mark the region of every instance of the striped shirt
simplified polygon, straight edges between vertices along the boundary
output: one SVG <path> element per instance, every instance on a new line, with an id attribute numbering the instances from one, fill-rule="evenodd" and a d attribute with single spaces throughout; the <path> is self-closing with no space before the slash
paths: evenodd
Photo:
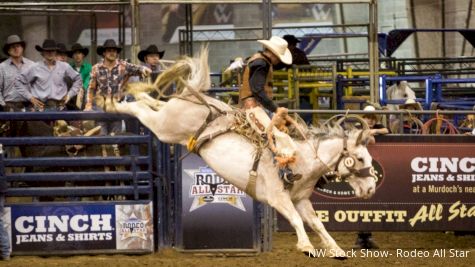
<path id="1" fill-rule="evenodd" d="M 69 64 L 59 61 L 55 61 L 54 67 L 50 70 L 43 60 L 40 61 L 35 63 L 32 67 L 25 71 L 22 71 L 17 81 L 16 81 L 15 86 L 22 96 L 29 100 L 34 97 L 43 102 L 50 100 L 62 100 L 67 94 L 70 99 L 76 95 L 82 86 L 82 81 L 79 73 L 74 70 Z M 68 77 L 72 82 L 72 85 L 68 92 L 67 81 Z M 28 85 L 31 85 L 31 92 L 28 88 Z"/>
<path id="2" fill-rule="evenodd" d="M 123 98 L 123 90 L 127 84 L 129 77 L 132 76 L 141 74 L 144 68 L 143 66 L 132 64 L 122 60 L 117 60 L 115 66 L 110 70 L 101 62 L 94 65 L 91 72 L 91 76 L 89 86 L 87 90 L 87 102 L 86 106 L 92 106 L 93 99 L 96 95 L 111 96 L 119 100 Z"/>
<path id="3" fill-rule="evenodd" d="M 21 71 L 25 70 L 31 67 L 35 63 L 29 59 L 22 57 L 22 64 L 19 68 L 14 64 L 11 58 L 9 58 L 0 64 L 0 105 L 4 106 L 6 102 L 22 102 L 27 100 L 22 97 L 15 88 L 14 84 L 16 80 L 16 78 L 20 75 Z"/>

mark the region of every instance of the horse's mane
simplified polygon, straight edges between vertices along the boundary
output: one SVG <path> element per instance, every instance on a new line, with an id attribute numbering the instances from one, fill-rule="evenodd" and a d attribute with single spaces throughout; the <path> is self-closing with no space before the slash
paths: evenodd
<path id="1" fill-rule="evenodd" d="M 309 126 L 307 136 L 317 138 L 324 140 L 335 138 L 343 138 L 347 137 L 352 140 L 353 138 L 358 139 L 358 136 L 361 134 L 362 130 L 357 128 L 350 128 L 346 130 L 338 124 L 325 124 L 317 126 Z"/>
<path id="2" fill-rule="evenodd" d="M 210 75 L 210 70 L 208 64 L 208 46 L 203 46 L 198 56 L 192 58 L 187 56 L 184 56 L 178 59 L 175 64 L 174 64 L 160 74 L 153 84 L 141 83 L 135 83 L 129 84 L 127 91 L 132 94 L 135 94 L 141 92 L 148 92 L 157 91 L 159 94 L 159 98 L 166 98 L 183 94 L 187 88 L 200 92 L 204 92 L 208 90 L 211 84 Z M 175 85 L 175 92 L 170 94 L 171 91 L 170 88 Z"/>
<path id="3" fill-rule="evenodd" d="M 317 137 L 322 139 L 322 140 L 326 139 L 337 138 L 341 138 L 345 136 L 345 133 L 343 128 L 339 125 L 321 124 L 323 125 L 314 126 L 310 126 L 308 132 L 309 137 Z"/>

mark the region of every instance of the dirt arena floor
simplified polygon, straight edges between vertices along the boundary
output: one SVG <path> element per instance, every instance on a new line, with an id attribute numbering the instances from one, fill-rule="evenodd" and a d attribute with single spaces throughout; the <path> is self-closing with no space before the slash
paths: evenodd
<path id="1" fill-rule="evenodd" d="M 291 233 L 275 233 L 273 237 L 273 247 L 272 252 L 263 253 L 257 256 L 243 256 L 239 257 L 221 256 L 207 256 L 176 252 L 172 249 L 167 249 L 153 254 L 137 256 L 123 255 L 103 255 L 87 256 L 53 257 L 20 256 L 12 257 L 9 262 L 0 262 L 0 266 L 50 267 L 55 266 L 107 267 L 124 266 L 185 266 L 189 267 L 222 266 L 331 266 L 390 266 L 394 265 L 405 266 L 475 266 L 475 235 L 456 236 L 452 233 L 433 232 L 399 233 L 386 232 L 382 233 L 375 232 L 373 236 L 381 248 L 372 252 L 387 253 L 387 256 L 370 255 L 359 250 L 353 250 L 356 256 L 342 261 L 328 258 L 309 258 L 295 250 L 296 236 Z M 350 254 L 357 233 L 339 233 L 331 233 L 341 247 Z M 415 254 L 412 258 L 411 253 L 420 253 L 419 257 Z M 312 240 L 315 245 L 317 240 Z M 445 257 L 441 254 L 445 251 Z"/>

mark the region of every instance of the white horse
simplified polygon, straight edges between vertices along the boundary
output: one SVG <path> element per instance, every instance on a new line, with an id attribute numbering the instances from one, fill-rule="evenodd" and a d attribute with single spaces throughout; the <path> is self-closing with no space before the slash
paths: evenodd
<path id="1" fill-rule="evenodd" d="M 387 88 L 386 93 L 388 101 L 389 100 L 401 100 L 414 99 L 415 101 L 416 97 L 415 92 L 409 87 L 407 81 L 400 81 L 399 84 L 394 84 Z M 398 110 L 398 105 L 396 104 L 388 104 L 388 109 L 393 110 Z"/>
<path id="2" fill-rule="evenodd" d="M 386 93 L 388 100 L 404 100 L 411 99 L 415 100 L 416 98 L 415 92 L 409 87 L 407 81 L 401 81 L 398 83 L 394 84 L 387 88 Z M 391 132 L 395 133 L 399 132 L 400 121 L 396 115 L 392 114 L 389 117 L 389 123 Z M 399 104 L 387 104 L 388 110 L 399 110 Z M 404 101 L 400 104 L 402 104 L 406 101 Z"/>
<path id="3" fill-rule="evenodd" d="M 292 168 L 294 172 L 302 174 L 302 179 L 297 181 L 290 189 L 286 189 L 278 174 L 278 167 L 274 165 L 273 156 L 268 148 L 263 150 L 259 162 L 253 195 L 256 199 L 273 207 L 287 219 L 296 231 L 298 240 L 297 250 L 313 255 L 314 249 L 304 229 L 303 222 L 305 222 L 320 236 L 322 248 L 334 250 L 334 256 L 341 256 L 345 254 L 325 229 L 315 212 L 309 199 L 319 177 L 330 171 L 336 171 L 353 187 L 356 196 L 367 198 L 375 193 L 376 181 L 371 163 L 372 159 L 366 147 L 367 143 L 373 138 L 369 130 L 356 130 L 346 133 L 338 126 L 307 131 L 307 140 L 296 141 L 297 147 L 296 163 Z M 136 93 L 137 102 L 121 103 L 108 103 L 108 111 L 126 113 L 136 117 L 158 137 L 162 142 L 175 144 L 190 145 L 190 137 L 194 136 L 206 121 L 211 122 L 201 136 L 207 136 L 216 132 L 216 129 L 227 129 L 234 119 L 232 107 L 218 100 L 207 96 L 202 93 L 209 88 L 209 68 L 207 63 L 208 53 L 204 49 L 198 58 L 187 58 L 177 62 L 176 66 L 164 72 L 157 80 L 155 85 L 169 84 L 169 79 L 175 79 L 179 88 L 185 88 L 180 94 L 166 102 L 161 102 L 151 98 L 145 93 Z M 256 148 L 248 139 L 233 131 L 227 131 L 209 140 L 199 148 L 198 153 L 208 165 L 227 181 L 244 191 L 249 188 L 250 172 L 253 167 Z M 209 113 L 219 118 L 210 120 Z"/>

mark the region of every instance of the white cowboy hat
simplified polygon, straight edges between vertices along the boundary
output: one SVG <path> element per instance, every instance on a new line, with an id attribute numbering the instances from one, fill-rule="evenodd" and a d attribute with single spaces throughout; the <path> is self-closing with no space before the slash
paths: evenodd
<path id="1" fill-rule="evenodd" d="M 372 116 L 377 120 L 375 121 L 379 121 L 381 118 L 381 114 L 371 113 L 369 114 L 363 114 L 363 117 L 372 117 Z M 364 107 L 363 111 L 376 111 L 376 108 L 375 107 L 371 105 L 368 105 Z"/>
<path id="2" fill-rule="evenodd" d="M 423 109 L 420 103 L 415 101 L 414 99 L 407 99 L 404 104 L 399 105 L 399 108 L 402 109 L 408 109 L 419 110 L 423 110 Z"/>
<path id="3" fill-rule="evenodd" d="M 287 41 L 280 37 L 276 36 L 272 36 L 269 40 L 258 40 L 258 42 L 263 44 L 265 48 L 269 49 L 272 53 L 276 55 L 283 63 L 288 65 L 292 64 L 292 55 L 288 48 L 287 49 L 288 45 Z"/>

